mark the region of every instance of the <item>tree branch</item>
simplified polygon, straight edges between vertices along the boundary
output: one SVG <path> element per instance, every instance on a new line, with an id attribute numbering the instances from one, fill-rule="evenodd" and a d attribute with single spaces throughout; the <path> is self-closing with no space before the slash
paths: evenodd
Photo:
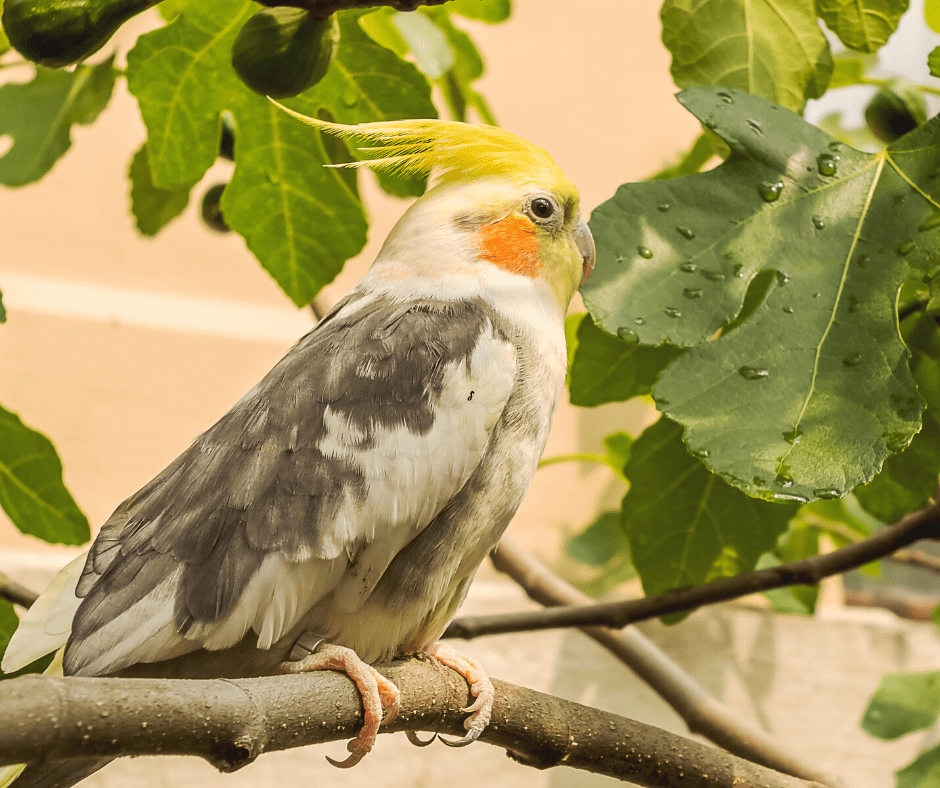
<path id="1" fill-rule="evenodd" d="M 342 10 L 372 8 L 383 6 L 388 6 L 399 11 L 413 11 L 422 6 L 427 5 L 433 6 L 442 5 L 449 0 L 258 0 L 263 4 L 269 6 L 286 6 L 307 9 L 314 17 L 325 18 L 334 13 Z"/>
<path id="2" fill-rule="evenodd" d="M 329 671 L 303 675 L 240 680 L 181 680 L 54 678 L 36 674 L 0 683 L 0 765 L 149 754 L 199 755 L 224 772 L 242 768 L 262 753 L 351 737 L 360 723 L 361 707 L 357 692 L 346 676 Z M 494 716 L 480 739 L 505 749 L 515 760 L 540 769 L 564 765 L 610 776 L 652 788 L 680 783 L 686 788 L 728 788 L 750 785 L 766 788 L 824 788 L 818 784 L 783 775 L 698 743 L 628 719 L 496 680 Z M 402 689 L 402 709 L 398 718 L 382 731 L 425 730 L 463 734 L 461 707 L 469 701 L 465 680 L 432 662 L 411 659 L 381 670 Z"/>
<path id="3" fill-rule="evenodd" d="M 767 569 L 747 572 L 689 588 L 677 589 L 660 595 L 612 603 L 557 607 L 545 610 L 483 616 L 461 617 L 452 622 L 443 636 L 466 639 L 494 634 L 597 625 L 621 628 L 628 624 L 734 599 L 754 593 L 792 585 L 816 585 L 824 578 L 851 570 L 889 555 L 897 550 L 921 539 L 940 537 L 940 503 L 933 503 L 868 538 L 829 553 Z"/>
<path id="4" fill-rule="evenodd" d="M 6 576 L 6 575 L 0 572 L 0 598 L 28 609 L 33 604 L 38 597 L 36 593 Z"/>
<path id="5" fill-rule="evenodd" d="M 618 631 L 606 627 L 595 626 L 581 628 L 584 633 L 606 648 L 629 667 L 673 708 L 686 723 L 690 731 L 704 736 L 735 755 L 782 772 L 837 788 L 846 788 L 843 781 L 807 762 L 797 753 L 789 751 L 767 733 L 742 721 L 729 709 L 712 696 L 690 675 L 633 626 Z M 567 583 L 538 560 L 504 537 L 492 556 L 494 565 L 520 585 L 533 600 L 547 606 L 580 605 L 591 602 L 590 598 Z"/>

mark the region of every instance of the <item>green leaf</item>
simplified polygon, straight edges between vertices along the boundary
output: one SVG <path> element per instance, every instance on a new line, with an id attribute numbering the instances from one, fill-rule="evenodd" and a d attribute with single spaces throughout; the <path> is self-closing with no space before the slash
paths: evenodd
<path id="1" fill-rule="evenodd" d="M 412 53 L 419 68 L 429 77 L 434 80 L 438 79 L 454 66 L 454 53 L 447 38 L 441 29 L 426 14 L 395 12 L 391 20 Z"/>
<path id="2" fill-rule="evenodd" d="M 566 317 L 564 327 L 567 355 L 565 387 L 570 386 L 570 372 L 576 353 L 578 342 L 577 334 L 582 321 L 587 317 L 587 313 L 575 313 Z"/>
<path id="3" fill-rule="evenodd" d="M 793 525 L 780 538 L 773 552 L 763 554 L 756 565 L 757 569 L 772 568 L 784 563 L 799 561 L 819 554 L 819 530 L 805 525 Z M 778 612 L 800 615 L 810 615 L 814 612 L 819 593 L 819 587 L 808 585 L 793 585 L 763 592 Z"/>
<path id="4" fill-rule="evenodd" d="M 482 57 L 468 34 L 453 25 L 448 7 L 424 7 L 418 12 L 432 19 L 445 36 L 453 57 L 452 67 L 443 75 L 435 80 L 447 103 L 450 112 L 456 120 L 466 121 L 466 110 L 468 106 L 473 106 L 486 121 L 489 110 L 481 96 L 472 87 L 472 83 L 485 73 Z"/>
<path id="5" fill-rule="evenodd" d="M 46 174 L 71 145 L 71 129 L 74 124 L 87 125 L 93 122 L 108 103 L 114 86 L 114 72 L 111 59 L 95 66 L 78 66 L 73 71 L 55 70 L 37 67 L 35 77 L 28 83 L 11 83 L 0 86 L 0 136 L 9 135 L 14 140 L 11 149 L 0 158 L 0 183 L 9 186 L 19 186 L 36 181 Z"/>
<path id="6" fill-rule="evenodd" d="M 0 324 L 5 323 L 7 319 L 7 313 L 2 300 L 2 292 L 0 292 Z"/>
<path id="7" fill-rule="evenodd" d="M 672 54 L 671 72 L 676 85 L 681 88 L 697 85 L 720 85 L 745 91 L 799 112 L 809 98 L 818 98 L 826 91 L 833 65 L 828 43 L 820 28 L 811 2 L 778 3 L 771 0 L 665 0 L 661 12 L 663 42 Z"/>
<path id="8" fill-rule="evenodd" d="M 157 6 L 157 10 L 164 21 L 168 23 L 173 21 L 189 7 L 193 0 L 162 0 Z"/>
<path id="9" fill-rule="evenodd" d="M 0 26 L 0 56 L 1 56 L 10 50 L 11 46 L 9 41 L 2 26 Z M 0 14 L 2 14 L 3 4 L 3 0 L 0 0 Z"/>
<path id="10" fill-rule="evenodd" d="M 192 185 L 165 187 L 159 187 L 153 184 L 146 143 L 133 155 L 128 174 L 131 185 L 131 208 L 138 229 L 144 236 L 154 236 L 173 219 L 180 215 L 188 203 Z"/>
<path id="11" fill-rule="evenodd" d="M 19 620 L 12 604 L 4 600 L 0 600 L 0 658 L 1 660 L 9 644 L 10 639 L 18 626 Z M 52 660 L 53 655 L 51 654 L 37 660 L 30 664 L 12 673 L 6 674 L 0 672 L 0 679 L 6 679 L 13 678 L 30 673 L 41 673 Z"/>
<path id="12" fill-rule="evenodd" d="M 931 748 L 919 754 L 913 762 L 896 773 L 897 780 L 895 788 L 933 788 L 940 783 L 940 743 Z"/>
<path id="13" fill-rule="evenodd" d="M 676 163 L 668 166 L 650 176 L 648 180 L 658 180 L 669 179 L 699 172 L 702 168 L 715 154 L 711 136 L 702 133 L 695 141 L 689 151 L 682 155 Z"/>
<path id="14" fill-rule="evenodd" d="M 871 735 L 881 739 L 892 740 L 911 732 L 931 727 L 940 715 L 940 670 L 926 672 L 887 674 L 883 677 L 864 714 L 861 725 L 863 729 Z"/>
<path id="15" fill-rule="evenodd" d="M 841 87 L 866 83 L 866 73 L 878 63 L 876 55 L 866 54 L 860 55 L 853 52 L 843 52 L 833 56 L 833 71 L 828 86 L 829 90 Z"/>
<path id="16" fill-rule="evenodd" d="M 298 306 L 306 303 L 341 270 L 344 261 L 358 252 L 365 243 L 366 220 L 358 197 L 340 173 L 323 167 L 330 159 L 318 134 L 244 87 L 230 66 L 230 49 L 236 33 L 255 8 L 249 0 L 207 0 L 193 4 L 173 23 L 140 37 L 128 56 L 127 78 L 130 91 L 137 97 L 148 132 L 148 149 L 154 184 L 163 187 L 197 182 L 217 157 L 221 112 L 230 111 L 236 126 L 235 173 L 222 198 L 222 209 L 229 227 L 241 234 L 260 262 Z M 333 63 L 321 83 L 286 103 L 303 114 L 318 117 L 322 111 L 340 123 L 356 123 L 405 117 L 434 117 L 428 83 L 416 68 L 370 38 L 359 26 L 360 12 L 339 12 L 340 40 Z"/>
<path id="17" fill-rule="evenodd" d="M 576 348 L 571 366 L 569 392 L 572 404 L 585 407 L 592 407 L 609 402 L 623 401 L 635 396 L 648 394 L 662 369 L 683 351 L 678 348 L 667 345 L 660 347 L 647 347 L 639 345 L 627 329 L 620 332 L 626 339 L 611 335 L 599 327 L 588 315 L 578 326 Z"/>
<path id="18" fill-rule="evenodd" d="M 596 567 L 605 566 L 616 556 L 628 549 L 626 538 L 620 526 L 620 513 L 615 510 L 603 513 L 581 533 L 568 540 L 567 552 L 576 560 L 589 566 Z"/>
<path id="19" fill-rule="evenodd" d="M 619 431 L 604 438 L 603 443 L 605 450 L 607 464 L 625 481 L 627 480 L 624 474 L 624 469 L 631 453 L 634 440 L 627 432 Z"/>
<path id="20" fill-rule="evenodd" d="M 725 482 L 687 452 L 681 440 L 682 427 L 664 417 L 644 432 L 634 443 L 625 471 L 631 486 L 622 506 L 622 523 L 630 542 L 633 560 L 647 594 L 655 594 L 752 569 L 761 555 L 772 550 L 798 507 L 791 504 L 775 504 L 750 498 Z"/>
<path id="21" fill-rule="evenodd" d="M 919 428 L 922 403 L 907 365 L 909 354 L 898 333 L 895 303 L 902 281 L 929 273 L 940 255 L 940 232 L 929 221 L 937 206 L 932 181 L 940 165 L 937 118 L 877 154 L 862 154 L 837 142 L 795 115 L 747 94 L 715 88 L 693 88 L 680 95 L 681 102 L 732 146 L 732 156 L 715 170 L 678 179 L 622 185 L 613 199 L 595 209 L 590 223 L 597 245 L 597 268 L 582 293 L 595 322 L 610 332 L 625 326 L 644 344 L 694 346 L 662 372 L 653 394 L 661 410 L 686 426 L 685 441 L 693 452 L 707 452 L 706 465 L 749 494 L 783 501 L 839 496 L 872 478 L 890 453 L 904 449 Z M 740 312 L 749 283 L 762 270 L 777 274 L 756 312 L 732 332 L 709 341 Z M 637 254 L 638 247 L 648 248 L 651 256 Z"/>
<path id="22" fill-rule="evenodd" d="M 36 536 L 48 542 L 70 544 L 81 544 L 90 540 L 90 530 L 87 520 L 63 484 L 61 462 L 52 444 L 44 435 L 25 426 L 18 416 L 0 406 L 0 505 L 17 528 L 24 533 Z"/>
<path id="23" fill-rule="evenodd" d="M 874 53 L 884 45 L 897 27 L 901 17 L 908 8 L 909 0 L 816 0 L 816 11 L 829 29 L 838 36 L 839 40 L 848 48 L 866 53 Z"/>
<path id="24" fill-rule="evenodd" d="M 453 0 L 447 5 L 450 11 L 468 18 L 489 23 L 496 23 L 504 21 L 511 15 L 511 0 Z"/>
<path id="25" fill-rule="evenodd" d="M 940 77 L 940 45 L 932 50 L 928 56 L 928 66 L 930 75 L 934 77 Z"/>

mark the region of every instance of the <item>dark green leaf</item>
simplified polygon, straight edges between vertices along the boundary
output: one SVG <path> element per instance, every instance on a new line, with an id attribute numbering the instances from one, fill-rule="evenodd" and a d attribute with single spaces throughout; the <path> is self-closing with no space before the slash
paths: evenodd
<path id="1" fill-rule="evenodd" d="M 833 66 L 828 44 L 818 25 L 812 2 L 779 4 L 770 0 L 666 0 L 662 8 L 663 42 L 673 55 L 671 72 L 677 86 L 683 88 L 695 85 L 720 85 L 745 91 L 799 112 L 809 98 L 818 98 L 826 89 Z"/>
<path id="2" fill-rule="evenodd" d="M 578 342 L 577 335 L 581 322 L 587 317 L 587 313 L 577 313 L 567 316 L 565 322 L 564 327 L 567 353 L 566 376 L 565 384 L 567 388 L 570 384 L 570 373 L 576 353 Z"/>
<path id="3" fill-rule="evenodd" d="M 511 0 L 452 0 L 447 6 L 450 11 L 472 19 L 489 23 L 496 23 L 504 21 L 511 15 Z"/>
<path id="4" fill-rule="evenodd" d="M 471 38 L 452 23 L 447 7 L 425 7 L 420 10 L 433 20 L 446 37 L 453 56 L 453 65 L 444 76 L 435 80 L 435 84 L 440 88 L 447 101 L 451 114 L 458 120 L 465 121 L 467 106 L 473 106 L 483 115 L 489 111 L 478 104 L 483 100 L 472 88 L 472 83 L 484 74 L 484 66 L 482 58 Z"/>
<path id="5" fill-rule="evenodd" d="M 624 400 L 649 393 L 660 371 L 671 361 L 682 353 L 681 349 L 668 345 L 660 347 L 644 347 L 633 341 L 628 328 L 620 330 L 628 339 L 621 339 L 608 333 L 596 325 L 588 315 L 579 325 L 577 335 L 577 346 L 571 366 L 569 394 L 572 404 L 587 407 L 593 407 L 604 403 Z"/>
<path id="6" fill-rule="evenodd" d="M 829 90 L 846 86 L 865 83 L 867 71 L 877 64 L 877 56 L 868 54 L 860 54 L 853 52 L 842 52 L 833 57 L 834 66 L 828 87 Z"/>
<path id="7" fill-rule="evenodd" d="M 0 600 L 0 659 L 2 659 L 11 638 L 19 623 L 18 618 L 12 604 L 4 600 Z M 48 655 L 10 674 L 0 673 L 0 679 L 14 678 L 29 673 L 41 673 L 52 660 L 52 655 Z"/>
<path id="8" fill-rule="evenodd" d="M 36 536 L 48 542 L 71 544 L 82 544 L 90 539 L 90 530 L 87 520 L 63 484 L 61 462 L 52 444 L 44 435 L 25 426 L 18 416 L 0 407 L 0 505 L 17 528 L 24 533 Z"/>
<path id="9" fill-rule="evenodd" d="M 928 65 L 931 76 L 936 77 L 940 77 L 940 45 L 932 50 L 928 56 Z"/>
<path id="10" fill-rule="evenodd" d="M 146 143 L 135 153 L 130 165 L 128 175 L 131 185 L 131 208 L 138 229 L 144 236 L 154 236 L 173 219 L 182 213 L 188 203 L 192 185 L 161 187 L 154 185 L 151 175 Z"/>
<path id="11" fill-rule="evenodd" d="M 418 66 L 430 79 L 437 80 L 454 66 L 454 52 L 447 37 L 437 24 L 426 14 L 395 12 L 391 20 L 412 53 Z"/>
<path id="12" fill-rule="evenodd" d="M 940 670 L 927 672 L 886 674 L 869 703 L 862 720 L 862 728 L 871 735 L 883 739 L 895 739 L 908 733 L 928 728 L 934 724 L 940 715 Z"/>
<path id="13" fill-rule="evenodd" d="M 7 319 L 7 313 L 2 300 L 2 292 L 0 292 L 0 323 L 5 323 Z"/>
<path id="14" fill-rule="evenodd" d="M 816 0 L 816 10 L 829 29 L 838 36 L 839 40 L 848 48 L 866 53 L 873 53 L 882 47 L 896 29 L 901 17 L 908 7 L 909 0 Z"/>
<path id="15" fill-rule="evenodd" d="M 858 150 L 876 151 L 882 148 L 883 144 L 875 138 L 866 124 L 859 126 L 847 126 L 843 113 L 838 111 L 825 115 L 818 123 L 818 127 L 835 139 Z"/>
<path id="16" fill-rule="evenodd" d="M 631 487 L 623 502 L 622 523 L 630 542 L 633 561 L 640 575 L 647 594 L 658 594 L 670 589 L 691 586 L 720 577 L 733 575 L 753 568 L 761 555 L 772 550 L 798 507 L 791 504 L 775 504 L 750 498 L 712 473 L 697 459 L 688 453 L 681 439 L 682 428 L 664 417 L 635 441 L 625 471 Z"/>
<path id="17" fill-rule="evenodd" d="M 662 411 L 686 426 L 685 440 L 692 450 L 707 453 L 706 465 L 751 495 L 787 500 L 836 497 L 871 479 L 890 453 L 904 448 L 919 428 L 922 403 L 907 365 L 908 353 L 898 333 L 895 307 L 898 290 L 904 279 L 929 273 L 940 255 L 940 232 L 929 221 L 935 211 L 932 180 L 940 169 L 939 122 L 935 119 L 878 154 L 863 154 L 842 145 L 789 112 L 746 94 L 714 88 L 693 88 L 680 95 L 684 104 L 731 145 L 734 154 L 715 170 L 678 179 L 624 185 L 591 215 L 599 265 L 582 293 L 594 320 L 609 331 L 630 325 L 643 344 L 695 345 L 661 374 L 653 394 Z M 766 298 L 743 325 L 714 341 L 708 341 L 740 312 L 749 282 L 762 270 L 777 272 Z"/>
<path id="18" fill-rule="evenodd" d="M 895 788 L 935 788 L 940 782 L 940 743 L 919 754 L 913 762 L 896 773 L 897 780 Z"/>
<path id="19" fill-rule="evenodd" d="M 168 23 L 174 21 L 194 0 L 163 0 L 157 5 L 157 9 L 164 21 Z"/>
<path id="20" fill-rule="evenodd" d="M 3 28 L 0 25 L 0 56 L 1 56 L 10 50 L 11 46 Z M 3 5 L 3 0 L 0 0 L 0 13 L 2 13 Z"/>
<path id="21" fill-rule="evenodd" d="M 140 37 L 128 56 L 128 86 L 138 99 L 148 132 L 148 148 L 154 184 L 165 187 L 197 182 L 217 156 L 221 112 L 230 111 L 236 125 L 236 158 L 233 178 L 223 194 L 222 210 L 230 227 L 245 237 L 248 247 L 296 304 L 305 304 L 342 269 L 343 262 L 361 249 L 365 241 L 366 220 L 357 194 L 349 188 L 343 175 L 321 166 L 330 161 L 318 134 L 244 87 L 230 66 L 230 48 L 237 31 L 255 8 L 249 0 L 207 0 L 193 4 L 170 25 Z M 340 40 L 332 65 L 322 81 L 288 103 L 297 111 L 315 117 L 323 110 L 340 123 L 355 123 L 404 117 L 434 117 L 427 80 L 411 65 L 368 37 L 359 26 L 359 12 L 340 12 Z"/>
<path id="22" fill-rule="evenodd" d="M 109 102 L 114 83 L 113 58 L 95 66 L 78 66 L 73 71 L 55 70 L 37 67 L 35 77 L 28 83 L 11 83 L 0 86 L 0 136 L 9 135 L 14 140 L 11 149 L 0 158 L 0 183 L 10 186 L 19 186 L 39 180 L 71 146 L 71 129 L 74 124 L 86 125 L 92 123 Z"/>
<path id="23" fill-rule="evenodd" d="M 617 510 L 603 513 L 581 533 L 568 540 L 567 547 L 568 553 L 578 561 L 592 567 L 603 567 L 617 555 L 627 549 L 627 540 L 620 526 L 620 514 Z"/>

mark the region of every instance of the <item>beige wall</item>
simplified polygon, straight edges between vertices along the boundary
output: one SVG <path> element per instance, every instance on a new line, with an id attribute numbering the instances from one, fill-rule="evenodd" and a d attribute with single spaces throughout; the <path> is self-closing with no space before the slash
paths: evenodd
<path id="1" fill-rule="evenodd" d="M 223 238 L 202 228 L 195 205 L 154 240 L 135 233 L 128 211 L 126 167 L 145 135 L 136 105 L 121 84 L 110 106 L 94 126 L 73 129 L 74 147 L 43 181 L 23 189 L 0 189 L 0 283 L 10 320 L 0 330 L 0 402 L 52 437 L 64 461 L 66 482 L 96 528 L 122 499 L 145 483 L 262 376 L 311 322 L 306 314 L 295 310 L 234 234 Z M 481 85 L 502 125 L 546 147 L 581 190 L 587 210 L 611 195 L 619 183 L 652 172 L 693 138 L 696 125 L 674 100 L 667 55 L 659 41 L 658 3 L 591 0 L 573 14 L 564 0 L 517 0 L 513 20 L 502 26 L 470 25 L 489 66 Z M 609 478 L 603 470 L 557 467 L 541 472 L 513 527 L 527 544 L 552 549 L 561 530 L 587 523 Z M 364 192 L 373 221 L 368 247 L 324 293 L 328 303 L 337 300 L 363 272 L 406 204 L 377 193 L 370 180 Z M 564 407 L 557 417 L 548 454 L 598 447 L 615 407 L 594 415 Z M 41 547 L 0 520 L 0 548 Z M 137 19 L 120 31 L 125 46 L 153 21 Z M 197 193 L 226 176 L 227 165 L 218 163 Z M 24 77 L 8 68 L 0 79 Z"/>

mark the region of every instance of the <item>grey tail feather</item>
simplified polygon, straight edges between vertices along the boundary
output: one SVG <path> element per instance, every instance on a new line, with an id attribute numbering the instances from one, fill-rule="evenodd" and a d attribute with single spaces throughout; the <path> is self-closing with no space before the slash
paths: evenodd
<path id="1" fill-rule="evenodd" d="M 106 765 L 113 759 L 75 759 L 48 764 L 27 766 L 13 784 L 11 788 L 70 788 Z"/>

